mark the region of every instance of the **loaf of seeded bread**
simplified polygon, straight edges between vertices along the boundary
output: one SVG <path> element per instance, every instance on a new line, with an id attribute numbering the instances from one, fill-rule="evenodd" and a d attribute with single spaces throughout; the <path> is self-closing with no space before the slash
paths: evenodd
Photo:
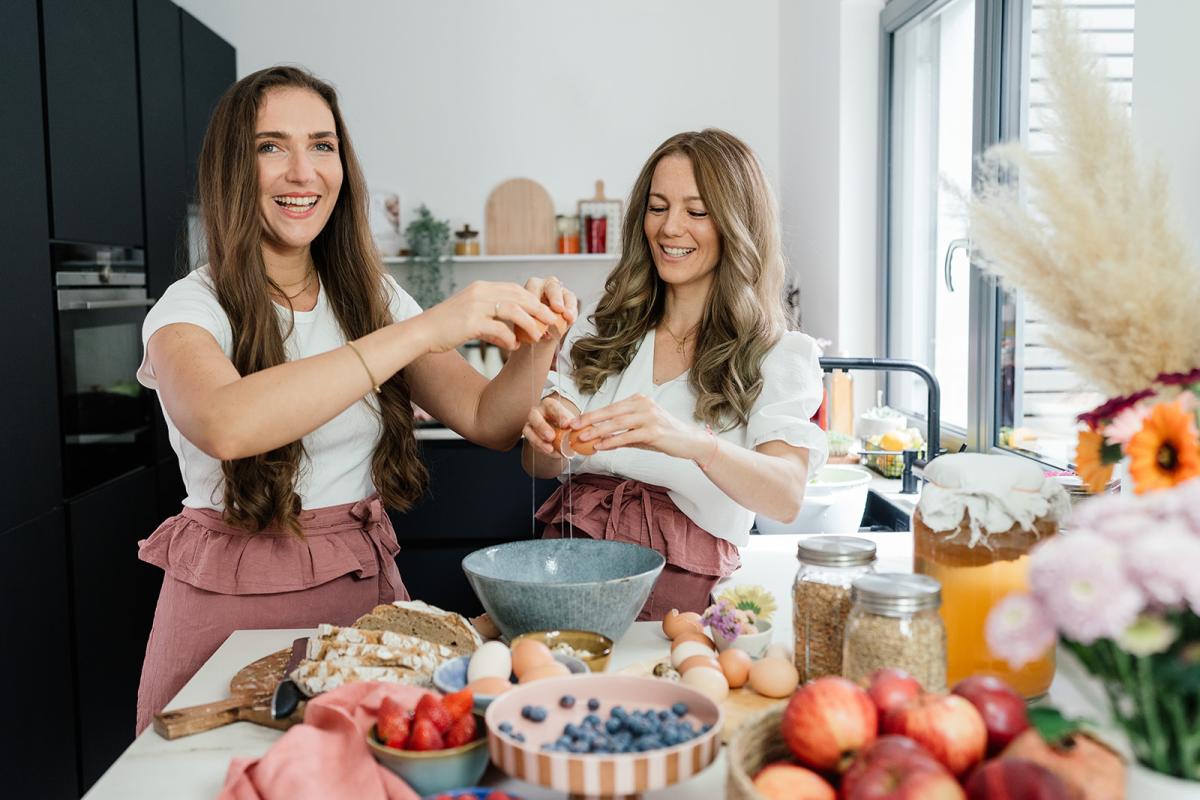
<path id="1" fill-rule="evenodd" d="M 456 613 L 446 611 L 420 601 L 398 601 L 389 605 L 379 605 L 355 622 L 354 627 L 366 631 L 388 631 L 415 637 L 447 647 L 456 655 L 470 655 L 483 643 L 480 635 L 467 619 Z"/>
<path id="2" fill-rule="evenodd" d="M 362 666 L 400 666 L 432 674 L 440 665 L 454 655 L 448 648 L 415 638 L 384 631 L 386 641 L 377 644 L 349 642 L 332 639 L 309 639 L 307 658 L 313 661 L 357 659 Z"/>

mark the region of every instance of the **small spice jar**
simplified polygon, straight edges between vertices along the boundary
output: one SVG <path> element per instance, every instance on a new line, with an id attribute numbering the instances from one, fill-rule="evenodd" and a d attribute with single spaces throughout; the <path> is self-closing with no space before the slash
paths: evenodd
<path id="1" fill-rule="evenodd" d="M 464 225 L 463 229 L 455 231 L 455 256 L 475 256 L 480 254 L 480 243 L 477 237 L 480 231 L 472 230 L 468 223 Z"/>
<path id="2" fill-rule="evenodd" d="M 899 668 L 913 675 L 928 692 L 940 692 L 946 690 L 946 631 L 938 611 L 941 604 L 941 587 L 936 579 L 922 575 L 898 573 L 879 573 L 857 578 L 852 587 L 852 608 L 846 623 L 843 656 L 843 675 L 850 680 L 863 681 L 879 668 L 890 667 Z"/>
<path id="3" fill-rule="evenodd" d="M 847 536 L 819 536 L 806 539 L 798 545 L 797 558 L 800 562 L 793 588 L 794 661 L 802 682 L 828 675 L 842 675 L 843 640 L 844 626 L 851 607 L 851 586 L 856 579 L 873 571 L 876 554 L 876 545 L 865 538 Z"/>

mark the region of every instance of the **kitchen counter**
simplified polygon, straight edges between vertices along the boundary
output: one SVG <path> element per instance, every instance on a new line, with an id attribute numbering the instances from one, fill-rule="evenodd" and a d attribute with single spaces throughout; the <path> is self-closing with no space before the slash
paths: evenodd
<path id="1" fill-rule="evenodd" d="M 236 724 L 173 741 L 162 740 L 152 729 L 141 734 L 86 795 L 87 800 L 158 800 L 167 796 L 174 800 L 211 799 L 220 789 L 232 756 L 260 756 L 282 735 L 279 731 L 247 723 Z M 176 696 L 169 707 L 187 706 L 224 699 L 228 694 L 228 682 L 239 668 L 264 655 L 289 646 L 295 638 L 311 633 L 306 630 L 236 631 Z M 787 620 L 791 586 L 796 568 L 795 551 L 801 536 L 755 536 L 742 552 L 743 565 L 731 582 L 763 584 L 780 601 L 780 619 Z M 1098 720 L 1105 719 L 1103 693 L 1060 649 L 1060 668 L 1050 692 L 1050 700 L 1067 714 Z M 665 655 L 666 643 L 658 631 L 659 623 L 635 623 L 615 647 L 609 671 Z M 646 793 L 646 799 L 718 798 L 724 796 L 726 767 L 724 750 L 713 765 L 689 781 L 658 792 Z M 880 571 L 911 571 L 911 533 L 905 532 L 858 534 L 877 542 Z M 491 767 L 484 783 L 536 800 L 562 796 L 513 779 Z M 790 625 L 782 624 L 775 627 L 777 641 L 791 643 Z"/>

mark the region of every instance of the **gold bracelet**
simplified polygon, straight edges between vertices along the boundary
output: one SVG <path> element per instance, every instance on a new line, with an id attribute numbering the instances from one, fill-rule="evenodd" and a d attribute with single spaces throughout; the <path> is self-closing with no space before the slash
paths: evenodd
<path id="1" fill-rule="evenodd" d="M 367 374 L 372 385 L 373 389 L 376 394 L 381 394 L 381 388 L 370 369 L 364 357 L 355 345 L 351 342 L 347 340 L 346 345 L 352 350 L 359 360 Z"/>

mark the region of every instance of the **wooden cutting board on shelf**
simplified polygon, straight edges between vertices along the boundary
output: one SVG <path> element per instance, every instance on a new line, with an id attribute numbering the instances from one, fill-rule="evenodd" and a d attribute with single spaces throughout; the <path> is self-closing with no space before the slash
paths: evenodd
<path id="1" fill-rule="evenodd" d="M 490 255 L 514 255 L 551 254 L 556 251 L 556 236 L 554 204 L 548 191 L 535 181 L 524 178 L 505 180 L 488 195 L 485 210 L 485 252 Z"/>
<path id="2" fill-rule="evenodd" d="M 230 698 L 223 701 L 164 711 L 154 716 L 153 724 L 155 731 L 164 738 L 170 740 L 209 730 L 239 721 L 247 721 L 273 728 L 284 730 L 303 720 L 303 705 L 287 719 L 275 720 L 271 716 L 270 703 L 273 692 L 284 676 L 287 665 L 293 653 L 293 648 L 289 647 L 263 657 L 240 669 L 230 681 Z"/>

